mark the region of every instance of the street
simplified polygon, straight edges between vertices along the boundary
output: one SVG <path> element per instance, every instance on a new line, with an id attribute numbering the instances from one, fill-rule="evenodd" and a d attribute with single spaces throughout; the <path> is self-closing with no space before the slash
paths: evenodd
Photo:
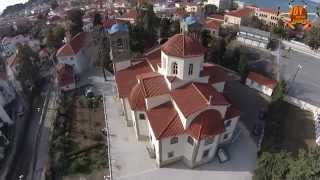
<path id="1" fill-rule="evenodd" d="M 24 180 L 27 177 L 29 172 L 32 165 L 32 154 L 33 156 L 35 150 L 34 149 L 36 141 L 37 133 L 39 128 L 40 122 L 39 124 L 42 108 L 42 107 L 44 100 L 43 96 L 40 96 L 36 98 L 38 102 L 37 102 L 33 108 L 31 113 L 27 119 L 28 122 L 26 124 L 25 130 L 21 136 L 25 138 L 22 138 L 20 142 L 18 142 L 17 149 L 17 153 L 15 158 L 13 162 L 15 162 L 10 169 L 10 171 L 6 179 L 9 180 L 18 180 L 20 175 L 24 175 Z"/>

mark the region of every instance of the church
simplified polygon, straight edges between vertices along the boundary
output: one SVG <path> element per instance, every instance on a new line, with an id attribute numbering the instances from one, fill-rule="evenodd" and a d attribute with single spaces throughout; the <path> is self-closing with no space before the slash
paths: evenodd
<path id="1" fill-rule="evenodd" d="M 181 160 L 186 165 L 191 168 L 204 164 L 214 159 L 219 146 L 232 142 L 232 140 L 240 115 L 240 111 L 229 102 L 223 94 L 225 85 L 228 75 L 225 69 L 217 65 L 204 62 L 204 57 L 206 50 L 201 44 L 196 35 L 190 32 L 186 32 L 172 36 L 164 44 L 145 53 L 143 57 L 138 59 L 132 59 L 128 58 L 129 45 L 128 36 L 128 30 L 126 25 L 114 24 L 109 31 L 111 50 L 113 52 L 117 52 L 113 59 L 118 96 L 122 102 L 124 122 L 130 127 L 134 128 L 137 140 L 147 142 L 148 149 L 154 157 L 158 168 Z"/>

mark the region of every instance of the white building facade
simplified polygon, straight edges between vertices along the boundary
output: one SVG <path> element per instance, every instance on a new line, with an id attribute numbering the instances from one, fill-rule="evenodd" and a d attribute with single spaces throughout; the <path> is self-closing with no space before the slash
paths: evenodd
<path id="1" fill-rule="evenodd" d="M 162 167 L 168 164 L 178 161 L 183 161 L 188 167 L 192 168 L 211 161 L 215 156 L 217 148 L 222 144 L 230 142 L 233 137 L 240 116 L 240 112 L 225 99 L 221 92 L 223 92 L 227 73 L 220 67 L 216 65 L 204 63 L 204 55 L 205 49 L 201 46 L 199 41 L 188 35 L 184 34 L 176 34 L 160 47 L 146 53 L 144 59 L 133 64 L 126 68 L 120 70 L 115 73 L 117 85 L 118 94 L 123 104 L 123 108 L 125 120 L 128 126 L 133 126 L 138 140 L 148 142 L 148 150 L 154 154 L 158 166 Z"/>

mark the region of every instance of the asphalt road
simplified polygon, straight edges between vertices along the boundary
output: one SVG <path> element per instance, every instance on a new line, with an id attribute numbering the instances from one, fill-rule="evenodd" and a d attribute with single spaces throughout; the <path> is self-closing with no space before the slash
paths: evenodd
<path id="1" fill-rule="evenodd" d="M 23 132 L 23 137 L 26 137 L 20 141 L 18 144 L 17 149 L 17 155 L 14 160 L 15 163 L 10 170 L 10 171 L 7 177 L 7 180 L 18 180 L 20 175 L 23 174 L 24 176 L 23 180 L 25 180 L 30 170 L 30 168 L 32 164 L 32 157 L 34 153 L 34 146 L 36 142 L 36 138 L 40 123 L 39 124 L 41 114 L 41 110 L 44 99 L 42 96 L 38 96 L 39 102 L 33 109 L 29 119 L 27 119 L 28 122 L 26 127 L 25 128 L 25 132 Z M 41 107 L 40 109 L 35 108 L 37 107 Z"/>
<path id="2" fill-rule="evenodd" d="M 315 105 L 320 105 L 320 59 L 300 53 L 292 51 L 287 57 L 280 56 L 279 65 L 280 63 L 280 77 L 285 80 L 286 80 L 289 86 L 289 95 L 308 102 Z M 280 54 L 287 54 L 283 49 Z M 298 70 L 299 63 L 302 67 L 302 69 Z"/>

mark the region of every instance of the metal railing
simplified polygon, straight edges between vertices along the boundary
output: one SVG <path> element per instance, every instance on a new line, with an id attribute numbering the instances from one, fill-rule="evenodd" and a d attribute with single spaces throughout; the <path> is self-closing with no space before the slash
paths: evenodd
<path id="1" fill-rule="evenodd" d="M 105 100 L 106 96 L 104 94 L 103 96 L 103 101 L 104 111 L 105 125 L 106 127 L 105 128 L 107 136 L 107 154 L 108 160 L 109 172 L 109 176 L 106 178 L 109 180 L 113 180 L 112 167 L 111 159 L 110 146 L 110 133 L 109 126 L 107 118 L 106 107 Z"/>

